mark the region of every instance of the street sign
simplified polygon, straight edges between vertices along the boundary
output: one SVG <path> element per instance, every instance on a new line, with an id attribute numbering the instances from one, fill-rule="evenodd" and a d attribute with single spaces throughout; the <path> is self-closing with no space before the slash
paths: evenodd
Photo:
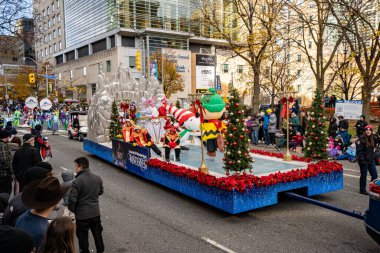
<path id="1" fill-rule="evenodd" d="M 49 79 L 57 79 L 58 77 L 59 76 L 49 75 L 44 75 L 44 78 Z"/>
<path id="2" fill-rule="evenodd" d="M 221 85 L 220 76 L 221 75 L 216 75 L 216 90 L 219 91 L 222 89 Z"/>

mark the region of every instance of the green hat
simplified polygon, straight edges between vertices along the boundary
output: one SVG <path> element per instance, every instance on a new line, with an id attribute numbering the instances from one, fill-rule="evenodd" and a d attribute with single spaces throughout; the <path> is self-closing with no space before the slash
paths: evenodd
<path id="1" fill-rule="evenodd" d="M 216 94 L 216 92 L 214 88 L 209 88 L 209 93 L 210 91 L 211 95 L 205 95 L 203 96 L 201 101 L 204 108 L 210 112 L 218 112 L 222 111 L 225 107 L 225 103 L 221 96 L 218 94 Z"/>

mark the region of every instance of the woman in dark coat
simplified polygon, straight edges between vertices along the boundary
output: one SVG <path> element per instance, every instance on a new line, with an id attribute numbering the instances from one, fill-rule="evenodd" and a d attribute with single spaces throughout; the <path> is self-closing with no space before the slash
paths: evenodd
<path id="1" fill-rule="evenodd" d="M 357 153 L 358 161 L 360 168 L 360 193 L 368 196 L 368 192 L 366 191 L 366 187 L 367 169 L 371 176 L 371 181 L 376 180 L 378 175 L 375 164 L 375 148 L 379 141 L 377 137 L 374 133 L 374 129 L 371 125 L 365 126 L 365 133 L 358 138 L 360 139 L 356 142 L 357 148 Z"/>
<path id="2" fill-rule="evenodd" d="M 328 130 L 329 137 L 335 138 L 338 128 L 337 121 L 335 117 L 331 117 L 330 120 L 330 122 Z"/>

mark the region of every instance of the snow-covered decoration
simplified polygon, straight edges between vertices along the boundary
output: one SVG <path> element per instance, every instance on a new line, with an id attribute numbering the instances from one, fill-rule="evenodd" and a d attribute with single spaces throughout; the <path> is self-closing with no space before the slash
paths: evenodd
<path id="1" fill-rule="evenodd" d="M 165 97 L 162 87 L 153 75 L 147 79 L 142 77 L 137 81 L 133 76 L 129 68 L 122 66 L 120 66 L 116 75 L 113 81 L 109 81 L 104 75 L 99 75 L 98 81 L 95 94 L 93 95 L 88 113 L 88 123 L 89 129 L 87 138 L 98 143 L 109 142 L 109 122 L 111 115 L 111 108 L 113 100 L 116 99 L 117 101 L 126 100 L 138 102 L 144 99 L 147 100 L 155 98 L 156 100 L 160 101 L 165 98 Z"/>

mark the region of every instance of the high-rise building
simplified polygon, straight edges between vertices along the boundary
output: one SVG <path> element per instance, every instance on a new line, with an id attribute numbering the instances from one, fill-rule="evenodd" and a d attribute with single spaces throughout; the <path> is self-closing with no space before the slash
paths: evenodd
<path id="1" fill-rule="evenodd" d="M 16 34 L 19 39 L 18 44 L 18 55 L 19 59 L 25 59 L 25 61 L 22 61 L 27 65 L 32 65 L 36 64 L 32 61 L 35 59 L 35 51 L 34 30 L 34 20 L 30 18 L 24 18 L 26 17 L 19 19 L 16 24 Z"/>

